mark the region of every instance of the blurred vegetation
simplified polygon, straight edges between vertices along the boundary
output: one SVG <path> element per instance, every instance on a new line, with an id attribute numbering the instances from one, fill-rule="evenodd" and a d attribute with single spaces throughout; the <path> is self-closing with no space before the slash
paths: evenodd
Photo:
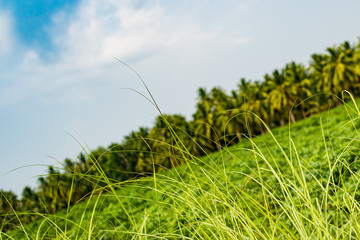
<path id="1" fill-rule="evenodd" d="M 341 45 L 327 48 L 325 53 L 312 55 L 308 67 L 292 62 L 268 74 L 260 81 L 241 79 L 237 89 L 227 93 L 220 87 L 215 87 L 209 91 L 203 88 L 199 89 L 195 112 L 191 121 L 178 114 L 172 115 L 162 114 L 157 117 L 152 128 L 142 127 L 126 136 L 123 142 L 116 143 L 90 151 L 86 149 L 75 159 L 65 159 L 61 169 L 50 166 L 47 175 L 39 178 L 37 188 L 25 187 L 20 198 L 10 191 L 0 191 L 0 231 L 4 232 L 19 227 L 19 223 L 26 224 L 32 222 L 45 214 L 53 214 L 59 211 L 69 211 L 70 207 L 90 197 L 92 198 L 103 192 L 111 192 L 111 187 L 122 182 L 122 186 L 158 172 L 164 174 L 166 170 L 180 165 L 184 168 L 189 161 L 217 151 L 226 149 L 238 143 L 249 144 L 248 139 L 266 133 L 271 129 L 284 126 L 288 123 L 294 123 L 343 104 L 349 100 L 349 93 L 356 97 L 360 95 L 360 43 L 354 44 L 345 42 Z M 324 180 L 329 169 L 324 162 L 324 157 L 319 149 L 321 145 L 315 137 L 323 134 L 318 126 L 319 121 L 312 118 L 301 124 L 295 124 L 291 133 L 297 134 L 298 144 L 310 146 L 301 148 L 310 170 L 317 169 L 312 173 L 321 175 Z M 349 177 L 359 169 L 358 157 L 357 153 L 346 153 L 347 165 L 338 169 L 331 175 L 336 186 L 348 184 L 342 176 Z M 250 156 L 245 164 L 236 153 L 229 153 L 225 158 L 229 158 L 227 167 L 243 173 L 251 174 L 248 169 L 256 168 L 255 162 Z M 325 129 L 330 129 L 345 120 L 332 112 L 333 119 L 327 123 Z M 279 149 L 266 145 L 270 152 L 269 158 L 277 158 Z M 329 144 L 340 145 L 333 141 L 332 131 L 324 133 Z M 336 136 L 336 142 L 342 135 L 345 139 L 354 129 L 344 128 L 345 133 Z M 279 139 L 290 132 L 276 129 Z M 116 215 L 115 222 L 120 222 L 126 215 Z M 329 153 L 328 159 L 335 162 L 336 154 Z M 101 201 L 109 201 L 107 212 L 113 205 L 109 199 L 105 198 Z M 315 193 L 320 195 L 318 186 L 313 188 Z M 266 135 L 257 141 L 265 141 Z M 340 115 L 346 114 L 345 110 L 341 110 Z M 137 201 L 141 202 L 141 197 L 136 196 Z M 278 164 L 288 164 L 279 160 Z M 140 206 L 140 202 L 130 204 Z M 239 177 L 238 182 L 246 181 Z M 264 204 L 277 204 L 264 201 Z M 239 168 L 243 163 L 248 166 Z M 237 178 L 234 174 L 228 178 Z M 275 178 L 269 175 L 264 178 Z M 358 194 L 354 198 L 359 199 Z M 176 228 L 176 222 L 172 227 Z"/>

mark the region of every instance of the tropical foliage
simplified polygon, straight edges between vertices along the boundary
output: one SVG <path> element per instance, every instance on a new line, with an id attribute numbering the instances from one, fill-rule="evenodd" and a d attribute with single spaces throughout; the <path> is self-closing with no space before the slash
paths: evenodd
<path id="1" fill-rule="evenodd" d="M 215 87 L 209 91 L 203 88 L 198 89 L 198 99 L 195 112 L 190 121 L 180 114 L 170 115 L 162 114 L 155 119 L 154 125 L 151 129 L 142 127 L 137 131 L 132 131 L 121 144 L 113 143 L 106 148 L 100 147 L 92 152 L 86 149 L 75 159 L 66 159 L 61 169 L 50 166 L 47 175 L 39 178 L 39 184 L 35 190 L 25 186 L 20 200 L 11 192 L 1 191 L 0 200 L 0 219 L 3 231 L 13 228 L 18 222 L 27 223 L 36 219 L 38 213 L 54 213 L 62 209 L 66 209 L 90 196 L 98 193 L 98 189 L 106 188 L 109 184 L 121 181 L 125 183 L 143 176 L 147 176 L 186 163 L 188 157 L 199 157 L 235 144 L 245 138 L 266 133 L 268 129 L 283 126 L 289 122 L 295 123 L 297 121 L 319 113 L 342 103 L 344 89 L 355 96 L 360 95 L 360 42 L 353 45 L 345 41 L 342 45 L 327 48 L 325 53 L 312 55 L 309 67 L 293 62 L 287 64 L 281 69 L 276 69 L 271 73 L 265 75 L 263 80 L 252 81 L 242 78 L 237 88 L 228 94 L 221 87 Z M 16 211 L 26 212 L 35 214 L 16 215 Z"/>

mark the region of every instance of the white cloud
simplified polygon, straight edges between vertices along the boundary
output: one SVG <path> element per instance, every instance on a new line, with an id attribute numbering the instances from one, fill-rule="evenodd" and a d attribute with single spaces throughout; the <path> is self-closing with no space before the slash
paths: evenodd
<path id="1" fill-rule="evenodd" d="M 14 38 L 13 39 L 12 24 L 12 20 L 10 14 L 6 11 L 0 9 L 0 57 L 8 53 L 12 50 Z"/>
<path id="2" fill-rule="evenodd" d="M 195 104 L 196 88 L 203 87 L 221 86 L 228 89 L 235 87 L 239 77 L 260 78 L 262 74 L 296 55 L 293 49 L 303 52 L 301 56 L 318 50 L 303 50 L 303 45 L 294 49 L 294 43 L 309 42 L 308 36 L 313 32 L 304 31 L 303 26 L 310 26 L 319 17 L 317 13 L 306 21 L 298 21 L 295 29 L 291 21 L 283 21 L 282 13 L 288 13 L 297 8 L 291 7 L 287 12 L 277 4 L 269 4 L 265 1 L 151 1 L 117 0 L 82 0 L 72 12 L 58 12 L 53 18 L 47 29 L 54 47 L 53 52 L 46 52 L 46 58 L 41 54 L 48 49 L 40 51 L 21 45 L 14 36 L 12 18 L 10 12 L 0 11 L 0 112 L 4 105 L 13 111 L 30 107 L 38 111 L 39 118 L 33 121 L 28 121 L 27 116 L 20 114 L 23 121 L 19 124 L 35 130 L 33 123 L 42 123 L 39 131 L 47 125 L 52 130 L 58 117 L 63 125 L 55 125 L 59 130 L 80 129 L 80 133 L 89 133 L 83 137 L 95 146 L 121 138 L 122 134 L 135 129 L 139 126 L 151 122 L 154 118 L 150 104 L 132 92 L 117 90 L 121 88 L 131 87 L 141 91 L 143 88 L 130 71 L 114 60 L 112 56 L 119 57 L 137 70 L 144 78 L 164 112 L 177 112 L 190 116 Z M 312 29 L 319 35 L 318 46 L 322 49 L 324 42 L 337 41 L 345 36 L 329 25 Z M 33 139 L 38 139 L 37 134 L 29 137 L 22 131 L 11 146 L 23 145 L 33 149 Z M 354 13 L 345 15 L 338 23 L 352 29 L 353 33 L 346 35 L 357 34 L 357 27 L 345 23 L 357 23 L 358 14 Z M 48 117 L 52 114 L 40 108 L 47 104 L 53 110 L 54 120 Z M 32 163 L 37 161 L 35 156 L 28 155 L 24 158 Z M 286 28 L 289 34 L 278 34 Z M 311 46 L 315 43 L 316 38 L 311 38 Z M 323 5 L 319 4 L 316 9 L 323 9 Z M 43 143 L 52 143 L 51 138 Z M 14 151 L 8 154 L 13 159 Z M 325 14 L 322 19 L 332 15 Z M 77 123 L 70 124 L 75 118 Z M 0 116 L 7 116 L 2 111 Z M 17 121 L 10 121 L 10 126 Z M 66 148 L 67 156 L 71 155 Z M 339 26 L 339 30 L 347 30 Z M 313 11 L 324 13 L 328 11 Z M 325 29 L 329 29 L 328 36 Z M 121 133 L 114 131 L 121 129 Z"/>
<path id="3" fill-rule="evenodd" d="M 54 17 L 54 20 L 57 25 L 52 32 L 54 42 L 61 51 L 61 57 L 64 62 L 74 64 L 86 65 L 97 64 L 112 61 L 111 56 L 116 56 L 124 59 L 130 57 L 132 58 L 137 55 L 160 48 L 163 44 L 163 35 L 159 33 L 164 30 L 163 26 L 159 26 L 160 22 L 165 21 L 162 9 L 156 6 L 149 9 L 137 9 L 123 2 L 99 1 L 84 1 L 68 21 L 69 16 L 65 14 L 60 14 Z"/>
<path id="4" fill-rule="evenodd" d="M 130 4 L 126 4 L 120 1 L 85 1 L 79 7 L 75 14 L 71 16 L 69 21 L 65 19 L 70 17 L 63 14 L 62 13 L 53 18 L 58 25 L 53 32 L 55 44 L 61 49 L 62 59 L 66 62 L 74 64 L 86 65 L 95 63 L 113 61 L 111 56 L 115 56 L 125 60 L 140 58 L 145 55 L 148 56 L 166 48 L 180 47 L 185 45 L 204 44 L 208 40 L 216 37 L 222 32 L 220 27 L 205 33 L 197 24 L 195 19 L 188 19 L 184 17 L 183 21 L 166 15 L 164 9 L 157 5 L 147 8 L 136 8 Z M 61 25 L 65 22 L 66 26 Z"/>
<path id="5" fill-rule="evenodd" d="M 165 7 L 156 4 L 144 7 L 138 7 L 133 1 L 87 0 L 80 3 L 72 13 L 60 12 L 53 16 L 52 27 L 48 29 L 55 50 L 52 54 L 56 60 L 52 62 L 45 62 L 39 53 L 32 49 L 22 50 L 22 60 L 14 70 L 10 77 L 13 82 L 0 96 L 0 104 L 16 103 L 31 98 L 44 99 L 40 101 L 70 101 L 74 99 L 79 100 L 79 96 L 73 96 L 77 90 L 80 96 L 95 96 L 98 89 L 92 88 L 96 81 L 103 81 L 103 84 L 113 84 L 108 87 L 114 87 L 114 74 L 118 80 L 122 73 L 117 69 L 121 68 L 111 56 L 117 57 L 132 65 L 152 58 L 161 59 L 164 63 L 159 62 L 158 65 L 167 64 L 166 57 L 155 57 L 166 52 L 173 56 L 182 56 L 187 66 L 186 54 L 197 56 L 197 61 L 203 64 L 208 60 L 210 50 L 215 52 L 220 50 L 215 48 L 224 47 L 229 48 L 243 43 L 249 40 L 241 37 L 232 38 L 225 33 L 221 22 L 210 28 L 203 22 L 199 21 L 200 15 L 188 14 L 186 9 L 170 14 Z M 175 58 L 174 63 L 178 64 Z"/>

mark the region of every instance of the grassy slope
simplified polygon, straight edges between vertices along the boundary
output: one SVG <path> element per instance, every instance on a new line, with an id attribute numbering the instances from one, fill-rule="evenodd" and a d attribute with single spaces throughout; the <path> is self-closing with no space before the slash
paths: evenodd
<path id="1" fill-rule="evenodd" d="M 357 178 L 359 147 L 359 137 L 356 127 L 360 125 L 354 113 L 349 114 L 343 106 L 324 113 L 273 131 L 276 140 L 269 134 L 250 140 L 246 139 L 241 143 L 210 155 L 194 163 L 184 165 L 166 172 L 160 172 L 154 177 L 143 178 L 132 184 L 113 186 L 117 191 L 104 190 L 102 196 L 79 204 L 72 208 L 68 214 L 64 211 L 55 216 L 50 216 L 26 226 L 26 235 L 22 229 L 11 232 L 12 236 L 34 239 L 62 238 L 77 239 L 91 238 L 96 239 L 129 239 L 133 236 L 150 239 L 160 236 L 167 239 L 187 237 L 203 239 L 260 238 L 320 238 L 328 235 L 337 238 L 350 238 L 357 235 L 357 230 L 351 219 L 358 217 L 350 212 L 358 206 L 351 200 L 357 197 Z M 355 173 L 349 175 L 350 170 Z"/>

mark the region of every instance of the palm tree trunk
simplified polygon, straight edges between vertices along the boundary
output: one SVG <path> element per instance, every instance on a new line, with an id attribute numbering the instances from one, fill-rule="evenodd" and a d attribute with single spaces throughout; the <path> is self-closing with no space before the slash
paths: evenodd
<path id="1" fill-rule="evenodd" d="M 262 123 L 259 124 L 259 129 L 262 136 L 265 132 L 262 124 Z"/>
<path id="2" fill-rule="evenodd" d="M 306 119 L 307 117 L 303 104 L 300 105 L 301 112 L 303 119 Z"/>
<path id="3" fill-rule="evenodd" d="M 239 143 L 242 139 L 241 135 L 239 131 L 236 131 L 236 134 L 237 138 L 239 141 Z"/>
<path id="4" fill-rule="evenodd" d="M 292 123 L 295 123 L 296 122 L 293 112 L 291 112 L 290 116 Z"/>
<path id="5" fill-rule="evenodd" d="M 216 142 L 215 143 L 217 150 L 218 151 L 220 151 L 221 150 L 220 143 Z"/>
<path id="6" fill-rule="evenodd" d="M 280 125 L 282 128 L 285 124 L 284 120 L 282 119 L 280 119 Z"/>

